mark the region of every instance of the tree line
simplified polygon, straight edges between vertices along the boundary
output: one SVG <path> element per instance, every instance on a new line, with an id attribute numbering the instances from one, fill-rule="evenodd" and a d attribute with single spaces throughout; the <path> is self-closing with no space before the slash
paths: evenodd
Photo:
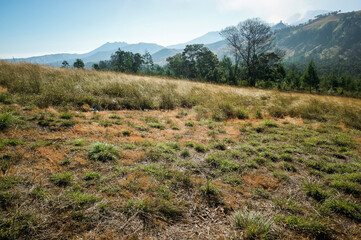
<path id="1" fill-rule="evenodd" d="M 352 77 L 346 74 L 340 75 L 332 74 L 319 76 L 315 62 L 311 60 L 304 71 L 300 69 L 295 65 L 283 66 L 282 59 L 284 56 L 284 52 L 274 48 L 273 43 L 274 35 L 269 26 L 258 19 L 249 19 L 241 22 L 236 26 L 231 26 L 226 28 L 221 31 L 221 35 L 226 41 L 231 52 L 231 57 L 225 56 L 221 60 L 210 50 L 202 44 L 197 44 L 187 45 L 183 52 L 167 58 L 167 65 L 161 66 L 153 63 L 151 54 L 148 52 L 142 55 L 138 53 L 127 52 L 119 49 L 111 56 L 110 60 L 102 61 L 93 65 L 93 69 L 98 70 L 104 70 L 128 73 L 140 73 L 148 75 L 153 75 L 166 76 L 213 83 L 264 88 L 275 88 L 283 90 L 294 90 L 343 95 L 356 96 L 361 96 L 361 80 Z M 79 64 L 78 59 L 74 64 L 75 69 Z"/>

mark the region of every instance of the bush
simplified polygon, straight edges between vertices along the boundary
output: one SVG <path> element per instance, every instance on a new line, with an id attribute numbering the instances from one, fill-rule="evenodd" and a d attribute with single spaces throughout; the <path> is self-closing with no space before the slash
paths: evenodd
<path id="1" fill-rule="evenodd" d="M 119 151 L 117 147 L 111 144 L 106 143 L 102 142 L 97 142 L 91 146 L 91 150 L 90 150 L 88 155 L 91 160 L 95 160 L 104 162 L 113 160 L 117 160 L 119 157 Z"/>
<path id="2" fill-rule="evenodd" d="M 271 218 L 264 217 L 260 212 L 246 210 L 240 211 L 241 210 L 234 212 L 233 216 L 233 220 L 237 228 L 238 228 L 245 231 L 245 236 L 244 234 L 245 239 L 262 239 L 266 237 L 270 230 L 274 222 Z"/>
<path id="3" fill-rule="evenodd" d="M 61 186 L 65 186 L 69 184 L 73 181 L 74 177 L 73 176 L 70 172 L 64 172 L 62 173 L 56 173 L 51 176 L 51 181 L 53 181 L 56 185 Z"/>

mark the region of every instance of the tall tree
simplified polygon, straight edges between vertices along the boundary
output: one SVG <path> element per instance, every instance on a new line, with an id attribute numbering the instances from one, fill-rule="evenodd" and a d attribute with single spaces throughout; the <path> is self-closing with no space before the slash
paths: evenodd
<path id="1" fill-rule="evenodd" d="M 83 69 L 85 65 L 83 61 L 80 59 L 76 59 L 76 60 L 73 65 L 73 67 L 79 69 Z"/>
<path id="2" fill-rule="evenodd" d="M 303 82 L 309 87 L 309 90 L 311 94 L 312 88 L 312 87 L 316 88 L 317 91 L 320 80 L 318 76 L 315 64 L 313 60 L 311 60 L 308 65 L 302 77 Z"/>
<path id="3" fill-rule="evenodd" d="M 225 39 L 232 49 L 235 57 L 235 74 L 238 70 L 238 67 L 240 63 L 245 67 L 246 71 L 246 77 L 249 81 L 250 86 L 255 86 L 256 80 L 257 62 L 258 64 L 257 57 L 259 54 L 267 52 L 271 49 L 271 43 L 274 36 L 269 26 L 258 19 L 248 19 L 248 20 L 241 22 L 236 26 L 227 27 L 220 33 Z"/>

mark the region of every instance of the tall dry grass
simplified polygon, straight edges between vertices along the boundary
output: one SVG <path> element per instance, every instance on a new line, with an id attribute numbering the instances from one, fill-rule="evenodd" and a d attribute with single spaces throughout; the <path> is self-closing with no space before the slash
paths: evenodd
<path id="1" fill-rule="evenodd" d="M 314 95 L 299 93 L 288 93 L 271 90 L 265 90 L 217 85 L 165 78 L 141 76 L 110 72 L 102 72 L 86 70 L 63 69 L 24 63 L 16 63 L 0 62 L 0 85 L 6 88 L 11 95 L 14 102 L 25 105 L 34 104 L 40 107 L 55 106 L 67 106 L 77 108 L 85 104 L 105 110 L 132 109 L 171 109 L 179 107 L 191 108 L 198 105 L 204 107 L 217 116 L 236 116 L 240 109 L 248 111 L 252 116 L 259 110 L 274 117 L 292 116 L 323 121 L 341 122 L 351 127 L 361 129 L 361 99 Z M 233 115 L 230 111 L 236 111 Z M 224 109 L 228 110 L 223 114 Z"/>

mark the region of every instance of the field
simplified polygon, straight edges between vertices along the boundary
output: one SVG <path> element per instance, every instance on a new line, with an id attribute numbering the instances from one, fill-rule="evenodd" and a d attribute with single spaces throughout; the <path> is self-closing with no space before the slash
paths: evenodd
<path id="1" fill-rule="evenodd" d="M 60 69 L 23 63 L 15 64 L 0 62 L 0 239 L 361 239 L 361 99 L 356 99 L 232 87 L 170 79 L 83 70 Z"/>

